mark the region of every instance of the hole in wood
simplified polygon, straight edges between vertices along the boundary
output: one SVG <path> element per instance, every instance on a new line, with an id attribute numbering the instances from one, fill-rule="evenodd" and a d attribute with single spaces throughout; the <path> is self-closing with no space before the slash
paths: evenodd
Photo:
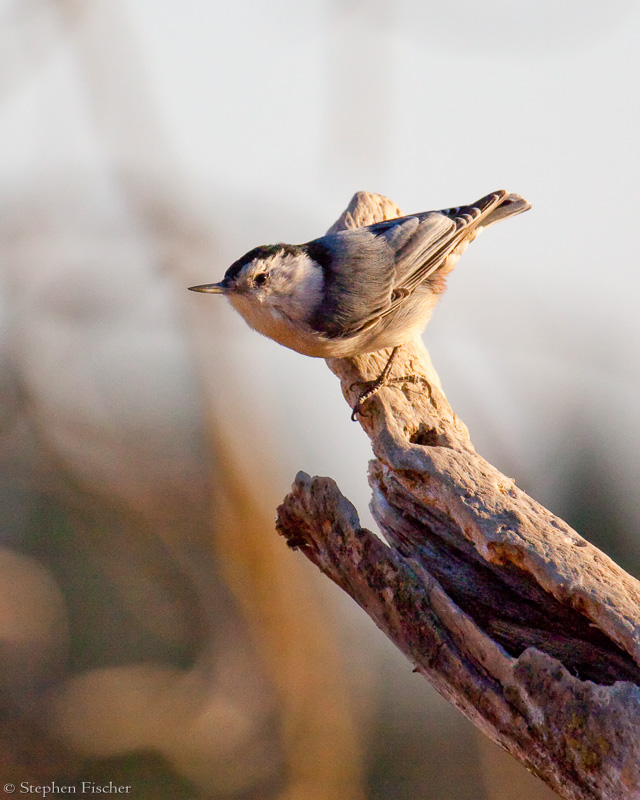
<path id="1" fill-rule="evenodd" d="M 449 443 L 445 435 L 439 432 L 434 428 L 428 426 L 423 423 L 419 426 L 417 430 L 409 436 L 410 443 L 428 447 L 433 447 L 437 446 L 444 447 L 450 447 Z"/>

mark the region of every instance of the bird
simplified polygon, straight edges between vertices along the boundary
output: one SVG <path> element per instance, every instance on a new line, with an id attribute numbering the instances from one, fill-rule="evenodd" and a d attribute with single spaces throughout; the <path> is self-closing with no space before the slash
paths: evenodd
<path id="1" fill-rule="evenodd" d="M 253 248 L 230 266 L 220 282 L 188 287 L 191 291 L 224 295 L 251 328 L 284 346 L 307 356 L 327 358 L 345 358 L 392 348 L 392 352 L 380 376 L 367 384 L 351 412 L 355 420 L 366 400 L 386 385 L 406 381 L 416 382 L 416 376 L 390 377 L 392 366 L 399 349 L 422 333 L 440 296 L 446 288 L 446 277 L 470 242 L 487 226 L 530 209 L 530 203 L 518 195 L 499 189 L 472 204 L 412 214 L 357 228 L 334 232 L 300 245 L 280 243 Z"/>

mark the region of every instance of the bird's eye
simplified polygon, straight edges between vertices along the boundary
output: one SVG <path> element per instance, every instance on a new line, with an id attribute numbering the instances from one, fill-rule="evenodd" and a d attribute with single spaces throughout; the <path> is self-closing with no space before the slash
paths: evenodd
<path id="1" fill-rule="evenodd" d="M 266 282 L 268 278 L 268 274 L 266 272 L 262 272 L 255 276 L 254 280 L 254 284 L 257 286 L 263 286 Z"/>

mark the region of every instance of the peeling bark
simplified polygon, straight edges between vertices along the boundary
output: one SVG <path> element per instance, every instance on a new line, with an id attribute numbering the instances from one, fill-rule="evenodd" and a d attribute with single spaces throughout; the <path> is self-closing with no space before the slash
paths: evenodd
<path id="1" fill-rule="evenodd" d="M 427 384 L 394 384 L 366 402 L 360 421 L 371 440 L 375 455 L 368 474 L 373 491 L 372 511 L 386 542 L 360 526 L 357 513 L 332 480 L 299 474 L 290 493 L 278 511 L 278 528 L 292 548 L 298 548 L 367 612 L 381 629 L 436 688 L 486 734 L 521 761 L 562 796 L 571 800 L 640 798 L 640 584 L 560 519 L 538 504 L 474 451 L 466 427 L 448 405 L 422 342 L 403 347 L 393 373 L 423 375 Z M 342 383 L 343 391 L 352 407 L 358 396 L 354 383 L 378 376 L 389 352 L 327 362 Z M 359 192 L 333 229 L 367 224 L 400 215 L 399 209 L 388 199 Z"/>

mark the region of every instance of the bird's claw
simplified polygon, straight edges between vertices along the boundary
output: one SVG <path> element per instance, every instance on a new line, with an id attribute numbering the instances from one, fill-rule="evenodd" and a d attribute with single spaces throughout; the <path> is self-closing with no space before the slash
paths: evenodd
<path id="1" fill-rule="evenodd" d="M 379 378 L 378 380 L 372 381 L 357 381 L 350 385 L 350 392 L 356 387 L 363 387 L 364 389 L 352 409 L 351 418 L 352 421 L 357 421 L 357 416 L 361 413 L 364 403 L 371 397 L 379 391 L 379 390 L 384 385 Z"/>
<path id="2" fill-rule="evenodd" d="M 426 378 L 416 375 L 410 375 L 392 378 L 385 377 L 383 380 L 382 376 L 376 380 L 372 381 L 358 381 L 351 384 L 350 391 L 356 386 L 366 387 L 352 408 L 351 421 L 357 421 L 357 416 L 362 413 L 362 407 L 366 401 L 379 392 L 379 390 L 387 386 L 404 383 L 410 383 L 414 384 L 421 383 L 425 385 L 430 389 L 429 383 Z"/>

